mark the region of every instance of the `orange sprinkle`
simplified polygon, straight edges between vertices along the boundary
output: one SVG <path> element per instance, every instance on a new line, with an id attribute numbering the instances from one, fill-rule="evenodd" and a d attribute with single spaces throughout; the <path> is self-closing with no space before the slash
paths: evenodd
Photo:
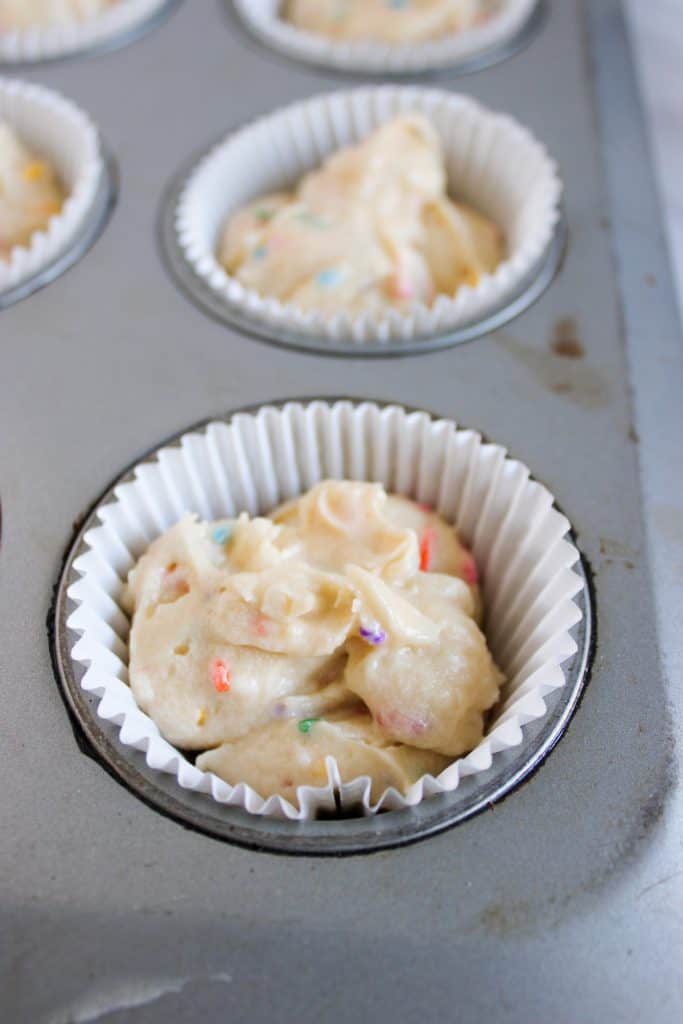
<path id="1" fill-rule="evenodd" d="M 475 287 L 479 284 L 480 276 L 473 268 L 468 268 L 463 272 L 462 284 L 471 287 Z"/>
<path id="2" fill-rule="evenodd" d="M 181 570 L 178 569 L 176 563 L 172 563 L 165 571 L 161 581 L 161 588 L 160 601 L 169 603 L 177 600 L 190 592 L 190 587 Z"/>
<path id="3" fill-rule="evenodd" d="M 420 539 L 419 549 L 420 557 L 420 571 L 428 572 L 432 563 L 434 550 L 436 542 L 436 532 L 432 527 L 428 527 L 423 532 Z"/>
<path id="4" fill-rule="evenodd" d="M 23 175 L 25 182 L 32 183 L 42 180 L 45 175 L 47 169 L 45 164 L 41 161 L 33 161 L 26 164 L 23 170 Z"/>
<path id="5" fill-rule="evenodd" d="M 211 679 L 215 690 L 219 693 L 228 693 L 231 688 L 231 674 L 228 666 L 222 661 L 218 660 L 212 663 L 210 670 Z"/>

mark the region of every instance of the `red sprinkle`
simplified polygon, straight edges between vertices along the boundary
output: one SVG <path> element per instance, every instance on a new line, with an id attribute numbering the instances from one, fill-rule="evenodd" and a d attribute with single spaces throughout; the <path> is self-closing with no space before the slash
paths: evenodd
<path id="1" fill-rule="evenodd" d="M 265 621 L 263 617 L 259 616 L 254 623 L 254 629 L 256 633 L 259 637 L 264 637 L 267 632 L 267 626 Z"/>
<path id="2" fill-rule="evenodd" d="M 419 548 L 420 558 L 420 571 L 428 572 L 432 563 L 434 549 L 436 542 L 436 532 L 433 527 L 428 527 L 423 532 L 421 536 Z"/>
<path id="3" fill-rule="evenodd" d="M 384 712 L 378 712 L 375 717 L 377 724 L 382 728 L 396 730 L 403 733 L 407 732 L 415 736 L 419 736 L 428 730 L 429 724 L 426 720 L 415 718 L 395 709 Z"/>
<path id="4" fill-rule="evenodd" d="M 165 601 L 172 602 L 185 595 L 190 592 L 190 587 L 181 570 L 174 563 L 166 569 L 162 580 L 161 599 Z"/>
<path id="5" fill-rule="evenodd" d="M 469 556 L 463 565 L 462 572 L 465 582 L 472 586 L 478 584 L 479 575 L 477 565 L 473 557 Z"/>
<path id="6" fill-rule="evenodd" d="M 226 693 L 230 691 L 231 687 L 231 674 L 229 668 L 225 662 L 218 660 L 212 663 L 210 670 L 211 679 L 215 690 L 219 693 Z"/>

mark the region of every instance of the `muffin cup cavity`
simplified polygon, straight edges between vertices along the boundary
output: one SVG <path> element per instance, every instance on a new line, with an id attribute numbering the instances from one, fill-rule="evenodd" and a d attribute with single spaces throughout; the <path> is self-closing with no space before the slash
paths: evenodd
<path id="1" fill-rule="evenodd" d="M 498 755 L 524 745 L 526 726 L 547 716 L 546 697 L 566 684 L 562 664 L 578 651 L 572 632 L 583 616 L 575 599 L 585 584 L 574 568 L 580 556 L 569 537 L 570 523 L 555 509 L 552 495 L 498 445 L 484 442 L 476 432 L 458 428 L 454 422 L 393 406 L 320 401 L 263 407 L 185 434 L 176 444 L 159 449 L 135 467 L 113 491 L 114 499 L 96 508 L 97 524 L 83 535 L 84 550 L 73 563 L 74 580 L 66 591 L 73 608 L 66 625 L 79 638 L 70 646 L 71 661 L 82 668 L 81 689 L 96 699 L 98 717 L 116 727 L 121 747 L 143 752 L 149 768 L 174 776 L 179 786 L 251 814 L 293 821 L 308 821 L 335 812 L 372 814 L 414 807 L 430 797 L 455 791 L 465 778 L 488 770 Z M 488 644 L 508 680 L 482 742 L 467 756 L 457 759 L 437 777 L 424 776 L 404 795 L 389 788 L 373 803 L 369 778 L 341 782 L 334 759 L 327 758 L 328 784 L 320 788 L 299 787 L 297 807 L 277 795 L 265 799 L 241 782 L 233 786 L 199 769 L 162 737 L 153 721 L 139 709 L 127 684 L 129 621 L 121 604 L 126 575 L 150 543 L 188 511 L 210 520 L 240 512 L 265 513 L 328 477 L 380 482 L 387 490 L 429 504 L 446 519 L 457 523 L 462 539 L 472 549 L 482 576 Z"/>
<path id="2" fill-rule="evenodd" d="M 560 218 L 561 183 L 555 165 L 540 142 L 512 118 L 489 111 L 468 97 L 429 89 L 378 87 L 331 94 L 298 104 L 261 119 L 227 137 L 199 162 L 182 188 L 174 214 L 177 249 L 194 279 L 229 316 L 276 340 L 334 351 L 344 348 L 351 352 L 399 349 L 407 343 L 425 343 L 485 320 L 517 295 L 537 275 L 551 247 Z M 226 218 L 251 200 L 266 193 L 290 188 L 338 149 L 357 143 L 396 115 L 419 112 L 432 122 L 441 140 L 451 195 L 481 211 L 499 225 L 506 238 L 506 257 L 493 274 L 483 276 L 475 286 L 462 286 L 454 297 L 440 295 L 432 306 L 417 303 L 411 311 L 326 317 L 320 313 L 303 311 L 245 287 L 221 267 L 215 254 Z"/>
<path id="3" fill-rule="evenodd" d="M 39 63 L 117 47 L 124 44 L 136 36 L 174 5 L 179 0 L 122 0 L 101 14 L 82 21 L 74 21 L 62 26 L 44 27 L 34 27 L 28 30 L 0 33 L 0 64 L 14 65 Z"/>
<path id="4" fill-rule="evenodd" d="M 6 120 L 25 144 L 54 167 L 66 193 L 65 201 L 59 213 L 51 217 L 45 229 L 34 234 L 28 247 L 14 247 L 8 262 L 0 261 L 0 301 L 39 274 L 69 248 L 86 224 L 96 202 L 105 172 L 105 164 L 96 127 L 87 114 L 70 101 L 58 94 L 41 86 L 0 78 L 0 120 Z"/>
<path id="5" fill-rule="evenodd" d="M 282 0 L 234 0 L 235 9 L 250 33 L 274 50 L 293 59 L 319 67 L 326 67 L 344 72 L 360 74 L 397 75 L 454 70 L 468 70 L 494 63 L 520 47 L 523 43 L 525 34 L 540 6 L 539 0 L 496 0 L 490 18 L 480 25 L 450 36 L 424 43 L 394 45 L 378 42 L 350 42 L 334 40 L 305 31 L 287 22 L 281 15 Z"/>

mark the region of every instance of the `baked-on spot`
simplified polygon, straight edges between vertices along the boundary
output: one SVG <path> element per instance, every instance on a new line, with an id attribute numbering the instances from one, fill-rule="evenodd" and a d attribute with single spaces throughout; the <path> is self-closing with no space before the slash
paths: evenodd
<path id="1" fill-rule="evenodd" d="M 572 317 L 558 319 L 554 327 L 550 343 L 550 347 L 554 354 L 561 358 L 578 359 L 585 355 L 585 350 L 579 338 L 578 325 L 576 319 Z"/>

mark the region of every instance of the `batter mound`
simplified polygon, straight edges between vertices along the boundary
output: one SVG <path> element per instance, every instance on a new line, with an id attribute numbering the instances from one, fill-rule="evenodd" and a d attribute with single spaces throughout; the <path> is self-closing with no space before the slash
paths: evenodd
<path id="1" fill-rule="evenodd" d="M 65 196 L 52 167 L 44 160 L 38 157 L 25 146 L 7 122 L 0 121 L 0 261 L 8 261 L 12 250 L 16 246 L 29 246 L 34 233 L 46 228 L 51 218 L 61 211 Z"/>
<path id="2" fill-rule="evenodd" d="M 329 318 L 339 314 L 384 313 L 392 309 L 407 313 L 418 304 L 432 306 L 440 295 L 452 298 L 463 285 L 475 286 L 484 275 L 492 274 L 505 256 L 502 230 L 481 214 L 447 196 L 447 180 L 440 140 L 429 120 L 419 115 L 401 115 L 388 122 L 362 143 L 336 152 L 321 168 L 306 175 L 293 192 L 266 195 L 229 216 L 222 233 L 217 256 L 224 269 L 247 288 L 307 312 L 318 312 Z"/>
<path id="3" fill-rule="evenodd" d="M 455 758 L 470 751 L 483 737 L 485 712 L 497 701 L 503 678 L 492 659 L 480 627 L 481 605 L 475 560 L 458 539 L 456 530 L 432 511 L 405 498 L 387 495 L 380 484 L 327 480 L 268 516 L 205 523 L 189 515 L 153 542 L 129 575 L 126 599 L 132 618 L 129 682 L 138 703 L 170 742 L 183 749 L 202 751 L 196 763 L 231 783 L 248 782 L 264 799 L 277 793 L 294 802 L 298 786 L 327 783 L 327 757 L 334 757 L 343 781 L 369 775 L 375 799 L 390 785 L 404 792 L 425 773 L 438 774 Z"/>

